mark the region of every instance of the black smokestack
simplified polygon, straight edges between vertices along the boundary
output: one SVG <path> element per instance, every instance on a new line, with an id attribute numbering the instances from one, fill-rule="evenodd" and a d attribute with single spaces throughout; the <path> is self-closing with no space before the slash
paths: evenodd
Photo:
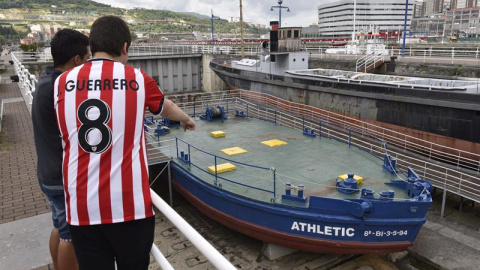
<path id="1" fill-rule="evenodd" d="M 278 21 L 271 21 L 270 24 L 270 52 L 277 52 L 278 50 Z M 275 62 L 275 55 L 271 55 L 271 61 L 274 62 Z"/>

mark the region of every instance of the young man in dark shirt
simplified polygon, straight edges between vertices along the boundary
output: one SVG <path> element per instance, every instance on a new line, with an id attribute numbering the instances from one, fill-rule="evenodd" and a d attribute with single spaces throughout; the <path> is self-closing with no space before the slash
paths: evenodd
<path id="1" fill-rule="evenodd" d="M 41 188 L 48 198 L 52 212 L 53 228 L 50 236 L 49 247 L 55 269 L 59 270 L 72 269 L 79 269 L 71 239 L 70 231 L 66 220 L 65 205 L 65 199 L 62 178 L 62 160 L 63 150 L 54 107 L 53 86 L 57 77 L 64 72 L 83 63 L 90 58 L 89 41 L 87 37 L 78 31 L 67 29 L 58 31 L 51 42 L 51 51 L 55 65 L 47 67 L 40 77 L 36 90 L 33 95 L 32 110 L 32 117 L 37 158 L 37 174 Z"/>

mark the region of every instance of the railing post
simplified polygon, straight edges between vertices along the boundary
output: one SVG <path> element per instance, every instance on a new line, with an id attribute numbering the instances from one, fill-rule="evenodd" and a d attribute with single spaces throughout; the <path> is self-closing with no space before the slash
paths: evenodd
<path id="1" fill-rule="evenodd" d="M 215 168 L 214 166 L 215 172 L 215 185 L 217 185 L 218 181 L 218 175 L 217 170 L 218 172 L 217 167 L 217 156 L 214 156 L 214 164 Z"/>
<path id="2" fill-rule="evenodd" d="M 275 201 L 276 197 L 276 168 L 274 167 L 272 168 L 273 174 L 273 194 L 274 192 L 273 202 Z"/>
<path id="3" fill-rule="evenodd" d="M 454 47 L 452 47 L 452 51 L 451 55 L 452 59 L 451 63 L 453 64 L 454 62 Z"/>
<path id="4" fill-rule="evenodd" d="M 349 129 L 348 136 L 349 134 L 348 141 L 348 146 L 350 149 L 351 145 L 351 129 Z"/>
<path id="5" fill-rule="evenodd" d="M 323 121 L 319 120 L 319 135 L 318 133 L 319 137 L 320 139 L 321 137 L 321 132 L 322 126 L 322 122 Z"/>
<path id="6" fill-rule="evenodd" d="M 177 159 L 179 158 L 179 154 L 178 143 L 178 137 L 175 138 L 176 143 L 176 147 Z"/>
<path id="7" fill-rule="evenodd" d="M 191 158 L 190 148 L 190 144 L 188 144 L 188 164 L 190 168 L 191 166 L 191 160 L 192 156 Z"/>

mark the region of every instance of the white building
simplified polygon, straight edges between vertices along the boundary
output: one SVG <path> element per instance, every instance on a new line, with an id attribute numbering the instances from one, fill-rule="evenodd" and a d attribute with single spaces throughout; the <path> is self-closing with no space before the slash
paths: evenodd
<path id="1" fill-rule="evenodd" d="M 356 9 L 355 28 L 357 33 L 362 32 L 362 29 L 371 29 L 373 26 L 381 32 L 388 31 L 403 30 L 405 15 L 406 0 L 356 0 Z M 342 37 L 346 36 L 351 37 L 354 25 L 354 4 L 355 0 L 342 0 L 331 3 L 318 6 L 318 19 L 319 33 L 323 36 Z M 408 6 L 407 29 L 408 31 L 413 12 L 414 1 L 411 0 Z"/>

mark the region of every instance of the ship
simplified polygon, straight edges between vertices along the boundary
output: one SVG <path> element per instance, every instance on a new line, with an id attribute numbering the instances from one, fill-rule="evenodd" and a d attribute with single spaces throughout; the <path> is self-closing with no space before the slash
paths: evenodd
<path id="1" fill-rule="evenodd" d="M 384 142 L 379 138 L 361 136 L 355 132 L 341 132 L 318 123 L 314 118 L 297 118 L 286 105 L 276 110 L 253 103 L 246 92 L 232 91 L 215 98 L 204 98 L 205 94 L 195 102 L 186 102 L 180 106 L 196 119 L 197 126 L 195 132 L 183 132 L 177 123 L 150 115 L 145 117 L 145 131 L 150 164 L 155 163 L 154 159 L 163 156 L 171 157 L 171 171 L 173 187 L 195 207 L 207 216 L 236 231 L 268 243 L 308 252 L 346 254 L 383 253 L 402 251 L 411 246 L 425 221 L 426 214 L 432 202 L 430 182 L 418 176 L 412 168 L 397 166 L 397 160 L 391 156 Z"/>
<path id="2" fill-rule="evenodd" d="M 344 70 L 320 69 L 308 69 L 309 52 L 303 50 L 301 42 L 301 28 L 291 27 L 280 28 L 272 21 L 269 49 L 251 59 L 234 60 L 225 58 L 215 58 L 210 63 L 210 68 L 225 82 L 229 89 L 242 89 L 275 96 L 290 101 L 316 107 L 338 113 L 419 138 L 432 143 L 460 149 L 469 152 L 476 153 L 480 146 L 480 93 L 478 80 L 444 79 L 410 76 L 386 75 Z M 373 69 L 375 65 L 380 66 L 386 61 L 384 49 L 367 44 L 366 57 L 376 55 L 377 59 L 371 62 L 363 61 L 363 71 Z M 358 44 L 345 45 L 345 52 L 358 51 Z"/>

